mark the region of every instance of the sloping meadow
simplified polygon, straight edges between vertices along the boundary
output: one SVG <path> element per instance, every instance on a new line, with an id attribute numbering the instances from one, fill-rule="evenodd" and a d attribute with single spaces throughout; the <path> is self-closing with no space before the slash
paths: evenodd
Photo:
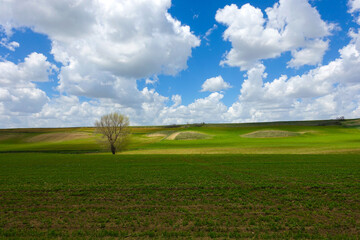
<path id="1" fill-rule="evenodd" d="M 343 121 L 322 121 L 244 124 L 204 124 L 149 127 L 131 127 L 131 140 L 127 150 L 114 156 L 98 145 L 99 135 L 95 135 L 93 128 L 43 129 L 5 129 L 0 131 L 0 238 L 128 238 L 133 239 L 146 238 L 217 238 L 221 239 L 236 238 L 307 239 L 316 238 L 357 239 L 360 234 L 360 133 L 358 120 Z"/>
<path id="2" fill-rule="evenodd" d="M 197 124 L 145 127 L 132 127 L 130 142 L 126 149 L 125 154 L 300 154 L 333 153 L 360 153 L 359 128 L 359 121 L 355 119 L 342 121 L 333 120 L 323 121 L 291 122 L 262 123 L 252 124 Z M 71 128 L 65 129 L 60 128 L 56 129 L 6 129 L 0 130 L 0 152 L 34 152 L 105 153 L 109 151 L 99 143 L 100 135 L 96 135 L 93 128 Z"/>

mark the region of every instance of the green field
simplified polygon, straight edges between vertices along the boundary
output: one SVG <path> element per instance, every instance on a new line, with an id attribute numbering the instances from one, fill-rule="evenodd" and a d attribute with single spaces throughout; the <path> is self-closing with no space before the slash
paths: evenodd
<path id="1" fill-rule="evenodd" d="M 323 121 L 245 124 L 191 125 L 155 127 L 132 127 L 132 140 L 128 150 L 120 154 L 112 155 L 100 148 L 92 128 L 46 129 L 0 129 L 0 238 L 118 238 L 178 238 L 182 239 L 207 238 L 232 239 L 236 238 L 307 239 L 357 239 L 360 234 L 360 141 L 359 120 L 343 121 Z"/>
<path id="2" fill-rule="evenodd" d="M 155 127 L 133 127 L 130 146 L 123 154 L 314 154 L 337 153 L 360 153 L 360 120 L 351 120 L 343 121 L 329 120 L 327 121 L 290 122 L 247 124 L 224 124 L 186 125 Z M 32 152 L 75 153 L 108 153 L 98 143 L 99 136 L 94 134 L 94 128 L 70 128 L 64 129 L 0 129 L 0 152 Z"/>

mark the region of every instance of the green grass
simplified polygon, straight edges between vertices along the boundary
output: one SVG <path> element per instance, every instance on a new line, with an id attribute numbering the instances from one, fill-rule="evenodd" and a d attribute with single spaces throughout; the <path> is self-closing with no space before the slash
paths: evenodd
<path id="1" fill-rule="evenodd" d="M 343 121 L 318 121 L 245 124 L 203 124 L 149 127 L 133 127 L 130 145 L 127 151 L 113 156 L 101 148 L 92 128 L 26 129 L 0 129 L 0 238 L 27 238 L 36 239 L 59 238 L 91 239 L 96 238 L 147 238 L 184 239 L 203 238 L 234 239 L 238 238 L 281 239 L 358 239 L 360 229 L 360 119 Z M 185 139 L 193 138 L 188 132 L 195 132 L 207 137 L 188 140 L 166 140 L 168 136 L 176 132 Z M 260 133 L 260 137 L 248 138 L 243 135 Z M 272 134 L 281 133 L 279 137 Z"/>
<path id="2" fill-rule="evenodd" d="M 359 152 L 360 146 L 360 130 L 356 128 L 348 128 L 341 126 L 271 126 L 267 127 L 193 127 L 184 129 L 183 131 L 197 131 L 212 136 L 212 139 L 202 139 L 194 141 L 164 141 L 160 140 L 147 144 L 137 146 L 130 149 L 132 153 L 159 153 L 211 153 L 215 152 L 224 153 L 283 153 L 287 154 L 296 153 L 326 153 L 330 152 L 334 153 L 353 152 Z M 266 131 L 271 130 L 287 131 L 295 133 L 294 136 L 283 138 L 244 138 L 242 135 L 259 131 Z"/>
<path id="3" fill-rule="evenodd" d="M 312 238 L 357 239 L 360 233 L 360 155 L 192 155 L 108 155 L 15 153 L 0 155 L 0 237 L 28 238 L 88 238 L 107 237 L 136 238 L 229 238 L 260 238 L 307 239 Z"/>
<path id="4" fill-rule="evenodd" d="M 126 153 L 135 154 L 191 154 L 195 153 L 210 154 L 218 153 L 225 154 L 237 154 L 241 153 L 252 154 L 281 154 L 356 153 L 360 153 L 360 120 L 337 121 L 332 120 L 328 121 L 286 122 L 249 124 L 218 124 L 148 127 L 132 127 L 131 143 Z M 94 135 L 92 128 L 70 128 L 68 129 L 24 129 L 0 130 L 0 152 L 68 152 L 91 153 L 103 151 L 97 141 L 98 136 Z M 53 133 L 88 133 L 90 137 L 86 138 L 54 142 L 48 141 L 32 142 L 28 139 L 39 139 L 43 135 Z M 185 140 L 189 137 L 187 133 L 192 131 L 200 134 L 191 141 L 167 141 L 165 137 L 177 132 L 181 133 L 178 137 L 184 136 Z M 280 137 L 267 135 L 260 138 L 243 137 L 248 134 L 261 133 L 271 133 L 271 131 L 282 132 L 290 132 L 290 136 Z M 165 136 L 150 137 L 155 133 L 160 133 Z M 203 138 L 198 136 L 208 136 Z"/>

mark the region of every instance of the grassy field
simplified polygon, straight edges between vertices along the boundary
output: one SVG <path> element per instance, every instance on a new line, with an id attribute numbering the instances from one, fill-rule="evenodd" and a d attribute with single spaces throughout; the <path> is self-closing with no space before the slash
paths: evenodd
<path id="1" fill-rule="evenodd" d="M 228 239 L 240 238 L 301 239 L 358 239 L 360 232 L 360 120 L 342 121 L 320 121 L 246 124 L 196 125 L 149 127 L 132 127 L 132 142 L 127 151 L 113 156 L 99 147 L 92 128 L 46 129 L 0 129 L 0 238 L 103 238 L 160 238 L 173 239 L 211 238 Z"/>
<path id="2" fill-rule="evenodd" d="M 116 156 L 106 155 L 18 153 L 18 154 L 0 154 L 0 199 L 1 203 L 0 226 L 0 236 L 17 238 L 22 237 L 46 238 L 51 237 L 121 237 L 136 238 L 143 237 L 170 238 L 174 237 L 191 238 L 199 237 L 206 238 L 320 238 L 357 239 L 360 233 L 360 159 L 358 155 L 179 155 L 128 155 Z"/>
<path id="3" fill-rule="evenodd" d="M 123 154 L 313 154 L 336 153 L 360 153 L 360 120 L 353 120 L 341 121 L 329 120 L 327 121 L 292 122 L 248 124 L 223 124 L 189 125 L 154 127 L 133 127 L 130 147 Z M 0 152 L 27 152 L 82 153 L 100 153 L 104 151 L 97 142 L 98 137 L 92 128 L 73 128 L 63 129 L 6 129 L 0 130 Z"/>

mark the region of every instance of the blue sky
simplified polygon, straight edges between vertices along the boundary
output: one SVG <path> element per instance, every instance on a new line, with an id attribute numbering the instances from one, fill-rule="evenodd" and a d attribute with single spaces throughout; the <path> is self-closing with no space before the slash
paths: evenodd
<path id="1" fill-rule="evenodd" d="M 101 115 L 115 111 L 129 115 L 132 125 L 156 125 L 195 122 L 249 122 L 317 119 L 328 119 L 343 116 L 350 118 L 360 117 L 360 75 L 359 0 L 339 0 L 215 1 L 160 0 L 116 1 L 42 1 L 0 1 L 0 128 L 32 127 L 91 126 Z"/>

